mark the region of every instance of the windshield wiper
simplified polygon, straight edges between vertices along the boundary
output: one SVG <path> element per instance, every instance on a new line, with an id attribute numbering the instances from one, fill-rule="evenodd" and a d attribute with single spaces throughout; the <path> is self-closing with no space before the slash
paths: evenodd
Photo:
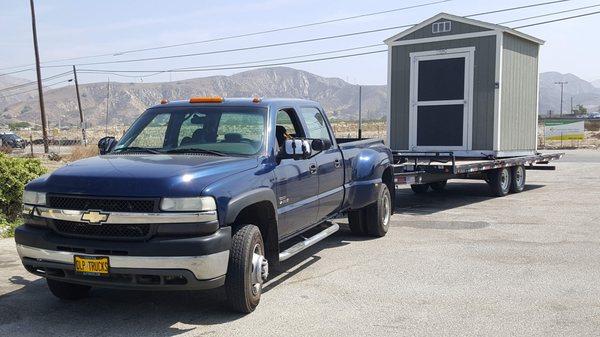
<path id="1" fill-rule="evenodd" d="M 124 148 L 119 148 L 112 151 L 116 153 L 127 152 L 142 152 L 154 154 L 158 154 L 162 153 L 160 151 L 149 148 L 139 147 L 122 147 Z"/>
<path id="2" fill-rule="evenodd" d="M 209 154 L 219 156 L 227 156 L 227 154 L 222 152 L 211 150 L 196 148 L 180 148 L 176 149 L 173 149 L 164 151 L 164 153 L 170 154 L 183 153 L 198 153 Z"/>

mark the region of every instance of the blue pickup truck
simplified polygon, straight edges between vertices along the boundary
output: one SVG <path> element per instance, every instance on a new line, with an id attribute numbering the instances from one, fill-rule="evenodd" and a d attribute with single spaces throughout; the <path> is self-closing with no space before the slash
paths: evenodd
<path id="1" fill-rule="evenodd" d="M 60 299 L 77 299 L 87 296 L 91 287 L 179 290 L 207 289 L 225 286 L 228 303 L 233 310 L 249 313 L 258 305 L 263 285 L 271 267 L 338 230 L 336 218 L 347 216 L 351 233 L 379 237 L 386 235 L 393 210 L 394 189 L 391 151 L 379 140 L 336 139 L 322 107 L 314 101 L 290 99 L 224 99 L 220 97 L 195 97 L 185 101 L 163 102 L 142 113 L 119 141 L 110 136 L 99 141 L 99 156 L 74 162 L 30 182 L 25 188 L 23 212 L 24 224 L 16 229 L 15 240 L 22 263 L 29 272 L 46 278 L 50 291 Z"/>

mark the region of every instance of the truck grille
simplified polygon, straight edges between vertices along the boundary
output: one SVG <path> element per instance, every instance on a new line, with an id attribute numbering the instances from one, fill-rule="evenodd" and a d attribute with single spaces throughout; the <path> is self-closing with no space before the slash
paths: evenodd
<path id="1" fill-rule="evenodd" d="M 155 212 L 158 207 L 158 199 L 142 198 L 104 198 L 96 197 L 74 196 L 48 195 L 48 206 L 57 209 L 78 210 L 99 210 L 113 212 L 131 212 L 148 213 Z"/>
<path id="2" fill-rule="evenodd" d="M 75 236 L 82 237 L 115 239 L 115 238 L 136 240 L 148 238 L 151 234 L 151 224 L 111 224 L 91 225 L 87 223 L 73 222 L 69 221 L 55 220 L 54 225 L 56 232 L 68 236 Z"/>

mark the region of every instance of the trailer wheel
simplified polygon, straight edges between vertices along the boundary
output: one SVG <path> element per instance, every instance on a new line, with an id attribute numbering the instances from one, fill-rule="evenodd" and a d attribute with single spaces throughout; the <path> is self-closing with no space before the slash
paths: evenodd
<path id="1" fill-rule="evenodd" d="M 48 287 L 53 295 L 60 299 L 65 300 L 78 300 L 87 297 L 92 286 L 69 283 L 51 279 L 46 279 Z"/>
<path id="2" fill-rule="evenodd" d="M 511 172 L 508 168 L 504 167 L 504 168 L 495 169 L 488 172 L 489 185 L 492 191 L 493 195 L 500 197 L 507 195 L 509 193 L 511 184 Z"/>
<path id="3" fill-rule="evenodd" d="M 420 194 L 425 193 L 427 192 L 429 188 L 429 184 L 412 184 L 411 187 L 412 191 L 416 194 Z"/>
<path id="4" fill-rule="evenodd" d="M 232 238 L 229 261 L 225 285 L 228 303 L 231 309 L 243 313 L 250 313 L 256 308 L 260 301 L 263 282 L 268 278 L 268 263 L 265 257 L 265 249 L 261 233 L 258 227 L 253 225 L 244 225 L 237 230 Z"/>
<path id="5" fill-rule="evenodd" d="M 518 193 L 523 191 L 525 187 L 526 177 L 526 171 L 524 166 L 523 165 L 519 165 L 512 168 L 512 176 L 510 190 L 513 193 Z"/>
<path id="6" fill-rule="evenodd" d="M 350 229 L 353 234 L 358 235 L 367 235 L 375 237 L 381 237 L 385 236 L 389 228 L 389 224 L 393 213 L 393 208 L 391 195 L 387 185 L 381 184 L 379 189 L 377 201 L 363 208 L 349 212 L 348 216 Z"/>
<path id="7" fill-rule="evenodd" d="M 429 185 L 432 189 L 433 190 L 439 192 L 443 191 L 445 189 L 447 182 L 447 180 L 443 180 L 443 181 L 434 182 L 429 184 Z"/>

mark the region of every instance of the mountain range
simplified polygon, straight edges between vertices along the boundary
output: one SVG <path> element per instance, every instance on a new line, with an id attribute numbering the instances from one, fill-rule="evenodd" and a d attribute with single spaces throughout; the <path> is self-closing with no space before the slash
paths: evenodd
<path id="1" fill-rule="evenodd" d="M 286 97 L 305 98 L 318 101 L 324 106 L 330 118 L 348 120 L 356 119 L 358 108 L 358 86 L 344 81 L 338 78 L 326 78 L 305 71 L 283 67 L 250 70 L 229 76 L 213 76 L 172 82 L 152 83 L 110 83 L 109 124 L 130 124 L 145 108 L 156 104 L 162 99 L 172 100 L 197 96 L 220 95 L 226 97 L 249 97 L 255 95 L 266 97 Z M 600 104 L 600 80 L 590 83 L 571 74 L 562 74 L 555 72 L 540 73 L 540 113 L 546 115 L 551 110 L 554 115 L 560 110 L 560 86 L 553 83 L 560 81 L 567 81 L 564 90 L 564 112 L 569 111 L 570 97 L 573 97 L 574 104 L 581 104 L 596 112 Z M 35 86 L 30 85 L 13 91 L 26 93 L 16 95 L 11 91 L 7 91 L 4 97 L 0 91 L 0 125 L 16 121 L 38 122 L 39 118 L 39 108 Z M 57 125 L 59 119 L 64 124 L 77 125 L 79 118 L 74 87 L 70 85 L 54 89 L 47 89 L 44 95 L 49 124 Z M 107 97 L 107 83 L 90 83 L 80 85 L 81 99 L 87 122 L 92 125 L 103 125 L 105 120 Z M 362 90 L 362 112 L 365 119 L 376 119 L 384 117 L 387 109 L 387 91 L 385 85 L 363 85 Z M 27 83 L 26 79 L 4 76 L 0 78 L 0 89 Z"/>

